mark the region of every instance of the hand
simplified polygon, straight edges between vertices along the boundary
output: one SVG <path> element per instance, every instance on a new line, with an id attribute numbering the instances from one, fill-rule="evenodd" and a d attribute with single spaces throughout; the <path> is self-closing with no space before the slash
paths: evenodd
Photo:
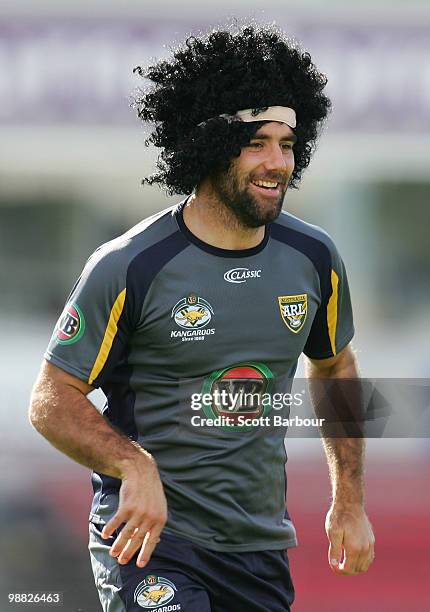
<path id="1" fill-rule="evenodd" d="M 329 543 L 328 558 L 331 569 L 338 575 L 356 575 L 367 571 L 374 559 L 374 546 L 375 540 L 371 525 L 361 504 L 341 504 L 334 502 L 327 514 L 325 527 Z"/>
<path id="2" fill-rule="evenodd" d="M 114 516 L 106 525 L 101 534 L 104 539 L 110 537 L 121 524 L 126 523 L 110 549 L 110 556 L 117 557 L 120 564 L 126 564 L 133 556 L 139 548 L 141 549 L 136 563 L 137 567 L 144 567 L 149 561 L 155 547 L 160 540 L 159 536 L 167 520 L 167 505 L 162 485 L 155 462 L 151 456 L 147 454 L 142 456 L 142 460 L 136 461 L 126 469 L 120 490 L 118 510 Z"/>

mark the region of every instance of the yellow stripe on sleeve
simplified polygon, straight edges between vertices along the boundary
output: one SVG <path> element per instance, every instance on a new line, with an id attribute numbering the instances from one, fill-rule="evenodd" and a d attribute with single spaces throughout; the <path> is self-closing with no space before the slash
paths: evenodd
<path id="1" fill-rule="evenodd" d="M 125 289 L 119 293 L 112 307 L 109 319 L 101 346 L 89 378 L 88 383 L 91 384 L 95 380 L 102 370 L 107 360 L 115 337 L 118 329 L 117 324 L 123 310 L 126 296 L 126 289 Z"/>
<path id="2" fill-rule="evenodd" d="M 330 342 L 333 355 L 336 355 L 336 336 L 337 322 L 338 300 L 338 290 L 339 278 L 335 271 L 332 268 L 331 274 L 332 294 L 329 300 L 327 308 L 327 322 Z"/>

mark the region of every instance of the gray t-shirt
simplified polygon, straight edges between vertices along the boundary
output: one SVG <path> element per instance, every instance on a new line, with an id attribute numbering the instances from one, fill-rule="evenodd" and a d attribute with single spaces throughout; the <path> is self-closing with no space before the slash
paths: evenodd
<path id="1" fill-rule="evenodd" d="M 353 335 L 352 311 L 345 269 L 333 242 L 324 231 L 284 212 L 266 228 L 265 237 L 257 247 L 244 250 L 225 250 L 206 244 L 193 235 L 183 223 L 183 202 L 142 222 L 120 237 L 98 248 L 89 259 L 68 300 L 52 336 L 45 358 L 69 373 L 104 391 L 108 399 L 104 414 L 112 424 L 151 453 L 157 461 L 168 502 L 169 514 L 165 530 L 217 551 L 246 551 L 287 548 L 296 544 L 295 530 L 286 509 L 285 428 L 245 427 L 240 418 L 261 418 L 274 414 L 270 403 L 262 403 L 263 395 L 289 391 L 300 353 L 316 359 L 332 357 L 349 343 Z M 93 472 L 94 497 L 90 521 L 106 523 L 117 509 L 120 480 Z M 257 401 L 242 399 L 250 392 Z"/>

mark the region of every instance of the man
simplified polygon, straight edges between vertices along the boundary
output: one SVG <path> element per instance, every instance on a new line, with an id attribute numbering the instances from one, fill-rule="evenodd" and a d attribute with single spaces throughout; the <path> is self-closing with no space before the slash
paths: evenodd
<path id="1" fill-rule="evenodd" d="M 172 193 L 192 194 L 179 204 L 148 219 L 93 253 L 72 292 L 52 337 L 32 399 L 31 422 L 55 447 L 93 470 L 94 501 L 90 519 L 90 552 L 97 586 L 104 611 L 155 609 L 159 611 L 240 612 L 289 610 L 294 597 L 286 549 L 296 544 L 295 531 L 285 506 L 286 480 L 283 434 L 260 435 L 262 428 L 241 426 L 240 417 L 265 418 L 274 414 L 271 405 L 243 401 L 243 391 L 249 389 L 259 397 L 289 390 L 301 352 L 308 356 L 310 378 L 355 378 L 359 375 L 350 343 L 354 331 L 345 268 L 331 240 L 324 232 L 280 210 L 288 186 L 297 186 L 331 102 L 322 92 L 327 82 L 308 56 L 272 27 L 246 27 L 237 32 L 218 31 L 199 39 L 188 39 L 185 47 L 176 51 L 172 59 L 138 72 L 153 82 L 135 98 L 139 117 L 157 125 L 148 140 L 162 149 L 157 173 L 143 181 L 161 184 Z M 366 572 L 373 558 L 373 534 L 363 506 L 363 441 L 359 438 L 325 438 L 334 499 L 326 520 L 330 567 L 339 575 Z M 108 396 L 104 419 L 85 397 L 96 386 Z"/>

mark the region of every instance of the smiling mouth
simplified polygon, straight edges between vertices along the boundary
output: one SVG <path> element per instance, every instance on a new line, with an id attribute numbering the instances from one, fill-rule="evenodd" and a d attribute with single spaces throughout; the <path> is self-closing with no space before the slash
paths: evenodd
<path id="1" fill-rule="evenodd" d="M 255 180 L 257 181 L 252 181 L 255 186 L 267 189 L 277 189 L 280 184 L 279 182 L 260 180 Z"/>
<path id="2" fill-rule="evenodd" d="M 265 195 L 269 195 L 278 196 L 282 191 L 283 183 L 273 181 L 259 180 L 251 181 L 251 183 L 260 193 L 264 193 Z"/>

